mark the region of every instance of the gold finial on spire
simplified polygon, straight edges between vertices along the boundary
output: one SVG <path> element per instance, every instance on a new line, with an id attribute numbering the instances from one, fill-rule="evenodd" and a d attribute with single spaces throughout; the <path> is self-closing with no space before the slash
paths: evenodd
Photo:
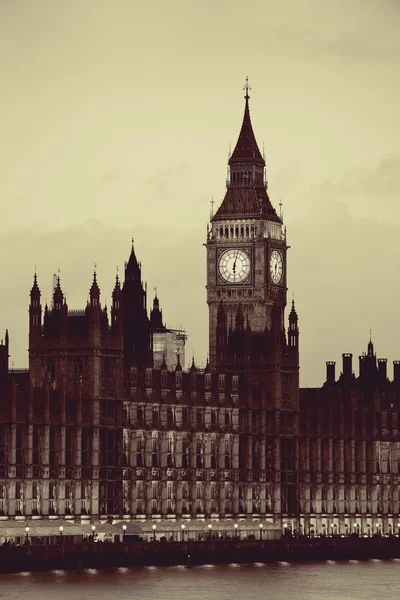
<path id="1" fill-rule="evenodd" d="M 246 76 L 246 83 L 243 89 L 244 90 L 246 91 L 245 99 L 248 100 L 249 98 L 250 97 L 248 92 L 252 89 L 251 88 L 248 82 L 248 76 Z"/>

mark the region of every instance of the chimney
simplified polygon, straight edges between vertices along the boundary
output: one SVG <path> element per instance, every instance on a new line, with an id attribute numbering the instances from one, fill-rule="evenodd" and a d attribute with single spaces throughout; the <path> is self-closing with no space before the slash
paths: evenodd
<path id="1" fill-rule="evenodd" d="M 352 354 L 347 353 L 343 353 L 345 354 L 342 354 L 343 364 L 343 376 L 346 377 L 351 377 L 352 375 Z"/>
<path id="2" fill-rule="evenodd" d="M 387 359 L 385 358 L 381 358 L 379 359 L 378 360 L 378 371 L 379 381 L 384 383 L 387 379 Z"/>
<path id="3" fill-rule="evenodd" d="M 326 380 L 328 384 L 334 384 L 335 382 L 335 361 L 329 361 L 327 362 L 326 363 Z"/>
<path id="4" fill-rule="evenodd" d="M 400 383 L 400 361 L 393 361 L 393 381 L 396 383 Z"/>

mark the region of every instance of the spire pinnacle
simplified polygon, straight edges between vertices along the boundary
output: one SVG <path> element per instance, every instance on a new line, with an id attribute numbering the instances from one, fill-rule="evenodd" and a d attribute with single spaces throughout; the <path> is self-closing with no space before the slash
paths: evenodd
<path id="1" fill-rule="evenodd" d="M 243 89 L 246 93 L 245 95 L 246 103 L 250 97 L 248 93 L 251 89 L 251 88 L 248 82 L 248 76 L 246 76 L 246 83 Z"/>

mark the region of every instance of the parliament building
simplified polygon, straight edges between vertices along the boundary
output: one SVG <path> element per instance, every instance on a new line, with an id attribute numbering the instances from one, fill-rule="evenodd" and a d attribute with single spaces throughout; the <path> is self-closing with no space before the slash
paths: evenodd
<path id="1" fill-rule="evenodd" d="M 103 305 L 95 272 L 85 309 L 70 311 L 58 277 L 50 306 L 43 306 L 36 273 L 30 294 L 29 315 L 29 370 L 9 369 L 9 334 L 0 345 L 0 519 L 63 517 L 78 521 L 133 520 L 264 520 L 279 524 L 282 533 L 359 535 L 397 533 L 400 527 L 399 514 L 400 449 L 398 411 L 400 404 L 400 362 L 395 362 L 393 381 L 388 379 L 386 359 L 377 359 L 371 340 L 359 360 L 359 375 L 353 374 L 352 355 L 344 353 L 342 371 L 337 378 L 333 361 L 327 363 L 326 381 L 319 389 L 299 389 L 299 329 L 294 300 L 287 314 L 287 237 L 282 215 L 277 213 L 269 197 L 265 161 L 257 145 L 250 118 L 248 88 L 246 84 L 244 115 L 238 141 L 230 157 L 225 197 L 208 224 L 206 241 L 207 299 L 209 310 L 209 358 L 203 370 L 193 362 L 189 370 L 184 369 L 185 332 L 166 329 L 157 297 L 149 314 L 141 270 L 133 244 L 121 283 L 116 277 L 110 314 Z"/>

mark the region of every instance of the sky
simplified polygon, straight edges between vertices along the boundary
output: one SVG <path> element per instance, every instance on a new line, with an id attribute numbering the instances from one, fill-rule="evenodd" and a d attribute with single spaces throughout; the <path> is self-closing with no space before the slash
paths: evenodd
<path id="1" fill-rule="evenodd" d="M 300 385 L 320 386 L 325 378 L 325 361 L 335 360 L 340 374 L 342 352 L 352 352 L 355 373 L 358 357 L 366 348 L 371 331 L 377 354 L 391 362 L 400 358 L 399 280 L 400 254 L 400 76 L 400 3 L 396 0 L 296 0 L 246 0 L 152 0 L 0 0 L 0 335 L 9 328 L 11 360 L 15 368 L 28 366 L 28 297 L 36 265 L 43 302 L 51 300 L 52 277 L 58 270 L 69 308 L 84 308 L 96 263 L 102 301 L 109 305 L 117 267 L 121 274 L 129 256 L 132 236 L 151 299 L 156 286 L 166 324 L 187 329 L 187 358 L 205 364 L 208 341 L 208 313 L 205 290 L 206 260 L 204 243 L 212 198 L 216 209 L 224 197 L 229 145 L 234 146 L 241 126 L 245 77 L 249 76 L 251 120 L 260 148 L 265 147 L 270 199 L 277 209 L 281 199 L 288 236 L 288 298 L 294 293 L 300 328 Z"/>

